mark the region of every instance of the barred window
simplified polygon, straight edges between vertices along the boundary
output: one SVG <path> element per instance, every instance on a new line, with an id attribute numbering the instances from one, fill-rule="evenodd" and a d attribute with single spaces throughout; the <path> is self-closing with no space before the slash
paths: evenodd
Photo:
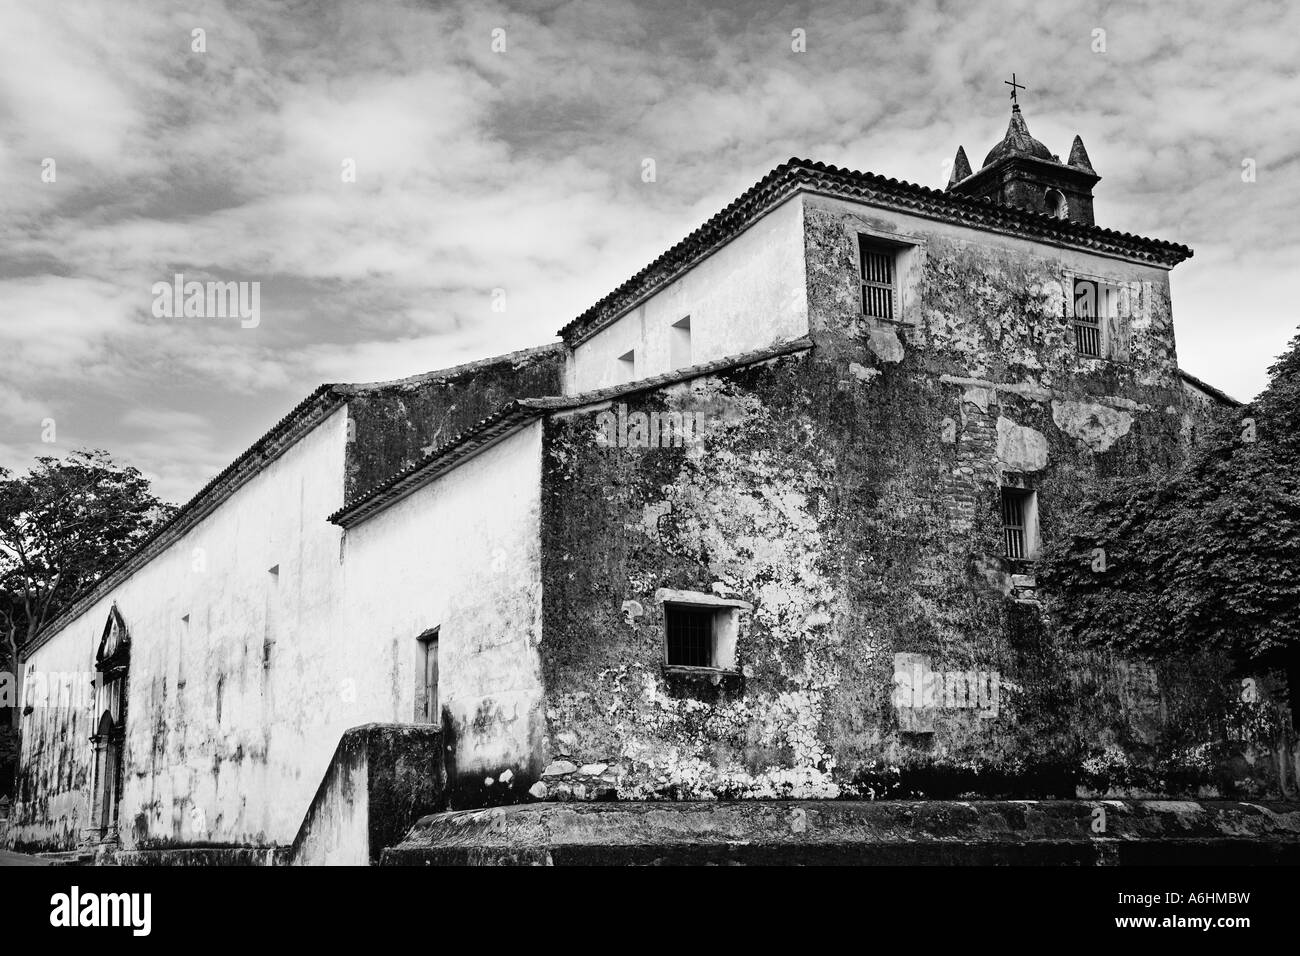
<path id="1" fill-rule="evenodd" d="M 898 315 L 897 304 L 897 293 L 895 280 L 897 250 L 893 247 L 871 241 L 868 237 L 859 236 L 861 270 L 860 274 L 862 313 L 867 316 L 888 321 L 894 321 Z"/>
<path id="2" fill-rule="evenodd" d="M 1012 560 L 1030 560 L 1036 555 L 1036 497 L 1034 492 L 1022 489 L 1003 487 L 1001 491 L 1001 499 L 1005 556 Z"/>
<path id="3" fill-rule="evenodd" d="M 1101 327 L 1100 322 L 1097 318 L 1075 316 L 1074 326 L 1077 350 L 1079 354 L 1088 357 L 1101 357 Z"/>
<path id="4" fill-rule="evenodd" d="M 666 627 L 667 651 L 667 663 L 671 666 L 714 667 L 714 623 L 715 611 L 710 608 L 670 604 L 664 604 Z"/>
<path id="5" fill-rule="evenodd" d="M 1077 352 L 1085 357 L 1107 357 L 1106 327 L 1108 322 L 1112 322 L 1118 315 L 1119 296 L 1117 287 L 1090 279 L 1076 278 L 1073 285 L 1073 323 Z"/>

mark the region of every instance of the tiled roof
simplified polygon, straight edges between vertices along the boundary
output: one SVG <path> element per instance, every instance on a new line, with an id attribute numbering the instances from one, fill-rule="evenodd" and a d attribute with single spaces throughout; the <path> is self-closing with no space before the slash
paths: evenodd
<path id="1" fill-rule="evenodd" d="M 803 338 L 620 385 L 573 395 L 514 400 L 440 445 L 418 461 L 358 495 L 329 517 L 330 521 L 346 528 L 357 524 L 401 499 L 514 432 L 519 426 L 554 411 L 573 409 L 659 388 L 728 369 L 748 366 L 811 348 L 811 339 Z"/>
<path id="2" fill-rule="evenodd" d="M 793 158 L 775 168 L 715 216 L 567 324 L 558 333 L 572 346 L 613 321 L 643 298 L 672 281 L 693 264 L 727 243 L 755 220 L 800 190 L 856 200 L 929 218 L 1170 267 L 1192 256 L 1192 250 L 1185 246 L 1026 211 L 985 198 L 966 196 L 869 173 Z"/>
<path id="3" fill-rule="evenodd" d="M 1222 391 L 1180 368 L 1178 372 L 1182 379 L 1193 386 L 1203 391 L 1223 404 L 1232 407 L 1241 407 L 1243 403 Z"/>
<path id="4" fill-rule="evenodd" d="M 452 367 L 418 374 L 399 379 L 351 385 L 351 389 L 357 392 L 364 392 L 423 385 L 430 382 L 448 380 L 508 362 L 515 368 L 537 359 L 568 350 L 562 341 L 545 344 L 475 360 Z"/>

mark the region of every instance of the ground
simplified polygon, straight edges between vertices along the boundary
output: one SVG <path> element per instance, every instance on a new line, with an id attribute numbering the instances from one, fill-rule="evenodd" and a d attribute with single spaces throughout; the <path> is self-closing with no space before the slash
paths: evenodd
<path id="1" fill-rule="evenodd" d="M 10 852 L 0 848 L 0 867 L 13 866 L 45 866 L 50 865 L 49 861 L 32 855 Z"/>

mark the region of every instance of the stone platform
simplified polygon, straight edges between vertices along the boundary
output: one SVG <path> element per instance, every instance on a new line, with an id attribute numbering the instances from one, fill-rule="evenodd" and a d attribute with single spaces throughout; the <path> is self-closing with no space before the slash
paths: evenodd
<path id="1" fill-rule="evenodd" d="M 381 865 L 788 865 L 850 864 L 855 865 L 1129 865 L 1152 864 L 1203 865 L 1300 864 L 1300 803 L 1214 801 L 813 801 L 544 803 L 442 813 L 421 818 L 400 843 L 383 851 Z"/>

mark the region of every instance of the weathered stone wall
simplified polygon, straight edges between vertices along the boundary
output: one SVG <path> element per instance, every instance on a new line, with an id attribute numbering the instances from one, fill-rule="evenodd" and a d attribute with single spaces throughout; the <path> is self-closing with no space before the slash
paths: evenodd
<path id="1" fill-rule="evenodd" d="M 11 660 L 6 641 L 0 640 L 0 818 L 7 819 L 12 802 L 19 755 L 20 741 L 16 720 L 18 713 L 17 702 L 17 662 Z"/>
<path id="2" fill-rule="evenodd" d="M 809 198 L 805 210 L 811 353 L 625 400 L 629 410 L 703 412 L 703 440 L 689 448 L 618 448 L 596 442 L 598 408 L 548 422 L 543 472 L 543 673 L 547 691 L 546 796 L 649 798 L 1015 795 L 1256 792 L 1267 756 L 1257 713 L 1219 680 L 1217 662 L 1189 658 L 1153 668 L 1076 648 L 1057 638 L 1038 601 L 1031 570 L 1003 560 L 999 488 L 1009 484 L 1037 491 L 1042 538 L 1051 539 L 1063 509 L 1099 477 L 1173 466 L 1185 452 L 1186 397 L 1178 376 L 1166 275 L 1162 270 Z M 737 674 L 711 681 L 670 676 L 662 664 L 663 618 L 653 594 L 664 587 L 724 594 L 754 604 L 741 623 Z M 1128 361 L 1080 358 L 1064 315 L 1071 272 L 1130 284 Z M 863 229 L 915 241 L 903 267 L 902 326 L 868 324 L 858 312 L 856 236 Z M 945 676 L 901 698 L 894 671 L 914 665 Z"/>
<path id="3" fill-rule="evenodd" d="M 383 851 L 383 866 L 505 865 L 780 865 L 973 865 L 1092 866 L 1139 865 L 1285 865 L 1300 862 L 1300 813 L 1294 803 L 1158 801 L 968 801 L 833 801 L 552 803 L 434 815 L 420 821 L 399 844 Z M 1104 837 L 1096 830 L 1099 819 L 1104 822 Z"/>
<path id="4" fill-rule="evenodd" d="M 0 798 L 11 798 L 13 787 L 13 779 L 19 751 L 19 739 L 17 731 L 7 726 L 0 726 Z M 7 713 L 3 718 L 8 718 Z"/>
<path id="5" fill-rule="evenodd" d="M 346 498 L 368 490 L 423 457 L 435 448 L 515 399 L 562 394 L 566 350 L 558 344 L 513 353 L 443 371 L 370 386 L 357 386 L 357 393 L 349 399 L 349 442 L 346 469 Z"/>
<path id="6" fill-rule="evenodd" d="M 1203 440 L 1214 426 L 1226 417 L 1235 416 L 1240 420 L 1246 416 L 1235 402 L 1226 401 L 1225 396 L 1208 391 L 1198 383 L 1184 378 L 1183 385 L 1186 400 L 1184 405 L 1183 438 L 1189 449 Z"/>
<path id="7" fill-rule="evenodd" d="M 1052 215 L 1044 194 L 1048 188 L 1058 189 L 1066 199 L 1066 219 L 1091 225 L 1095 222 L 1092 190 L 1095 180 L 1090 176 L 1073 169 L 1051 167 L 1032 161 L 1014 160 L 1009 164 L 995 169 L 986 167 L 977 180 L 962 186 L 960 192 L 1013 206 L 1041 214 Z"/>
<path id="8" fill-rule="evenodd" d="M 16 697 L 5 695 L 16 695 L 16 666 L 10 663 L 4 651 L 0 648 L 0 683 L 5 685 L 0 694 L 0 699 L 4 699 L 4 705 L 0 705 L 0 800 L 5 800 L 6 811 L 12 798 L 14 782 L 19 751 L 19 734 L 13 722 L 18 709 L 7 705 L 11 699 L 16 704 Z"/>
<path id="9" fill-rule="evenodd" d="M 626 401 L 630 411 L 675 410 L 703 413 L 706 439 L 693 448 L 631 449 L 596 445 L 594 413 L 550 421 L 543 474 L 543 678 L 547 690 L 548 748 L 557 765 L 548 768 L 547 795 L 646 797 L 829 795 L 831 752 L 822 723 L 828 681 L 837 682 L 834 650 L 827 646 L 837 599 L 825 491 L 836 483 L 833 456 L 816 439 L 818 415 L 802 382 L 814 365 L 807 357 L 791 357 L 759 368 L 708 378 Z M 714 683 L 665 676 L 662 661 L 662 609 L 653 598 L 660 587 L 709 592 L 714 584 L 755 604 L 753 615 L 742 617 L 737 679 Z M 578 769 L 557 777 L 570 764 Z"/>

